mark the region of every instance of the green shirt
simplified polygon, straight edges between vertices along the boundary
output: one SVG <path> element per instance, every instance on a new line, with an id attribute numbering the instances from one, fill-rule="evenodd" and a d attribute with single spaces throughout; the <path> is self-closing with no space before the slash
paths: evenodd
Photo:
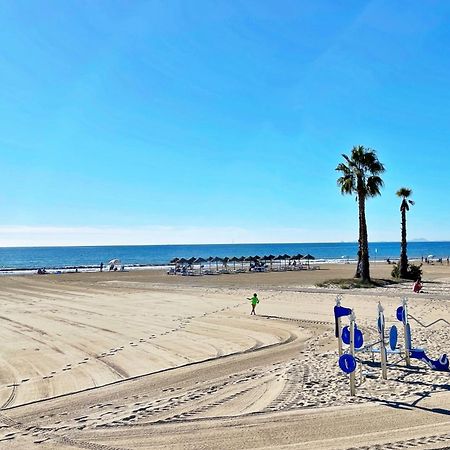
<path id="1" fill-rule="evenodd" d="M 259 303 L 259 299 L 255 296 L 254 296 L 250 299 L 252 303 L 252 305 L 257 305 Z"/>

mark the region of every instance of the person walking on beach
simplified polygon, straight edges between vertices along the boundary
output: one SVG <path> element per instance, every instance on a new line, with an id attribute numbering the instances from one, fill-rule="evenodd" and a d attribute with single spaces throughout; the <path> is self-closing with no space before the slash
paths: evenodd
<path id="1" fill-rule="evenodd" d="M 254 293 L 252 298 L 246 298 L 251 301 L 252 306 L 252 310 L 250 314 L 252 315 L 256 315 L 255 309 L 257 304 L 259 303 L 259 300 L 256 293 Z"/>

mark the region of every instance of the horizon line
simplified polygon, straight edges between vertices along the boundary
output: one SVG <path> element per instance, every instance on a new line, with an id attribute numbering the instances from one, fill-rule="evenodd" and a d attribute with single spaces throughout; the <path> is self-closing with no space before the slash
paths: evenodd
<path id="1" fill-rule="evenodd" d="M 22 245 L 0 246 L 0 249 L 15 249 L 38 248 L 82 248 L 105 247 L 158 247 L 171 246 L 175 247 L 190 246 L 205 246 L 216 245 L 220 246 L 235 245 L 296 245 L 303 244 L 307 245 L 316 244 L 356 244 L 359 242 L 355 240 L 356 241 L 333 241 L 311 242 L 240 242 L 236 243 L 232 242 L 228 243 L 192 243 L 172 244 L 168 243 L 162 244 L 101 244 L 95 245 L 91 244 L 87 245 L 77 245 L 73 244 L 65 245 Z M 407 243 L 443 243 L 450 242 L 450 240 L 416 240 L 412 239 Z M 391 243 L 400 244 L 400 241 L 395 240 L 391 241 L 369 241 L 369 245 Z"/>

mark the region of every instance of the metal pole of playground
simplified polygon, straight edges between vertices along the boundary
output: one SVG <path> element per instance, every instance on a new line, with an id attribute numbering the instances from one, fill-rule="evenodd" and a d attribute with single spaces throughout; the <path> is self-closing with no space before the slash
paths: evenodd
<path id="1" fill-rule="evenodd" d="M 385 342 L 384 338 L 385 332 L 385 325 L 384 310 L 380 302 L 378 304 L 379 330 L 380 342 L 380 354 L 381 358 L 382 378 L 387 380 L 387 359 Z"/>
<path id="2" fill-rule="evenodd" d="M 352 312 L 350 316 L 350 353 L 354 358 L 355 352 L 354 338 L 355 330 L 355 314 L 352 310 Z M 355 371 L 352 371 L 349 376 L 350 376 L 350 392 L 351 396 L 355 396 L 356 392 Z"/>
<path id="3" fill-rule="evenodd" d="M 341 334 L 342 332 L 341 317 L 337 318 L 337 326 L 338 346 L 338 351 L 339 357 L 342 356 L 343 352 Z M 338 295 L 336 297 L 336 306 L 341 306 L 341 297 L 342 296 Z"/>
<path id="4" fill-rule="evenodd" d="M 408 317 L 407 304 L 408 300 L 405 296 L 402 300 L 403 314 L 403 324 L 404 332 L 405 354 L 405 362 L 407 366 L 410 366 L 410 340 L 408 337 L 409 332 L 406 330 L 410 327 L 408 327 Z"/>

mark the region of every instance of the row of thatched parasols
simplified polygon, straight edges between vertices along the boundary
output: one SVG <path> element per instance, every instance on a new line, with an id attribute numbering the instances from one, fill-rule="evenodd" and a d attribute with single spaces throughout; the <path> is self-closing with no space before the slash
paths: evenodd
<path id="1" fill-rule="evenodd" d="M 244 262 L 253 263 L 270 262 L 277 261 L 281 264 L 283 260 L 286 266 L 287 261 L 295 261 L 306 260 L 309 266 L 309 261 L 316 258 L 310 254 L 304 255 L 299 254 L 293 255 L 284 254 L 276 256 L 272 255 L 259 256 L 259 255 L 252 256 L 230 257 L 210 257 L 205 259 L 201 257 L 192 257 L 188 259 L 184 258 L 173 258 L 170 262 L 170 264 L 180 264 L 182 265 L 187 264 L 192 265 L 208 263 L 216 263 L 217 268 L 219 263 L 226 265 L 229 263 L 233 263 L 235 269 L 236 263 L 240 262 L 243 268 Z"/>

